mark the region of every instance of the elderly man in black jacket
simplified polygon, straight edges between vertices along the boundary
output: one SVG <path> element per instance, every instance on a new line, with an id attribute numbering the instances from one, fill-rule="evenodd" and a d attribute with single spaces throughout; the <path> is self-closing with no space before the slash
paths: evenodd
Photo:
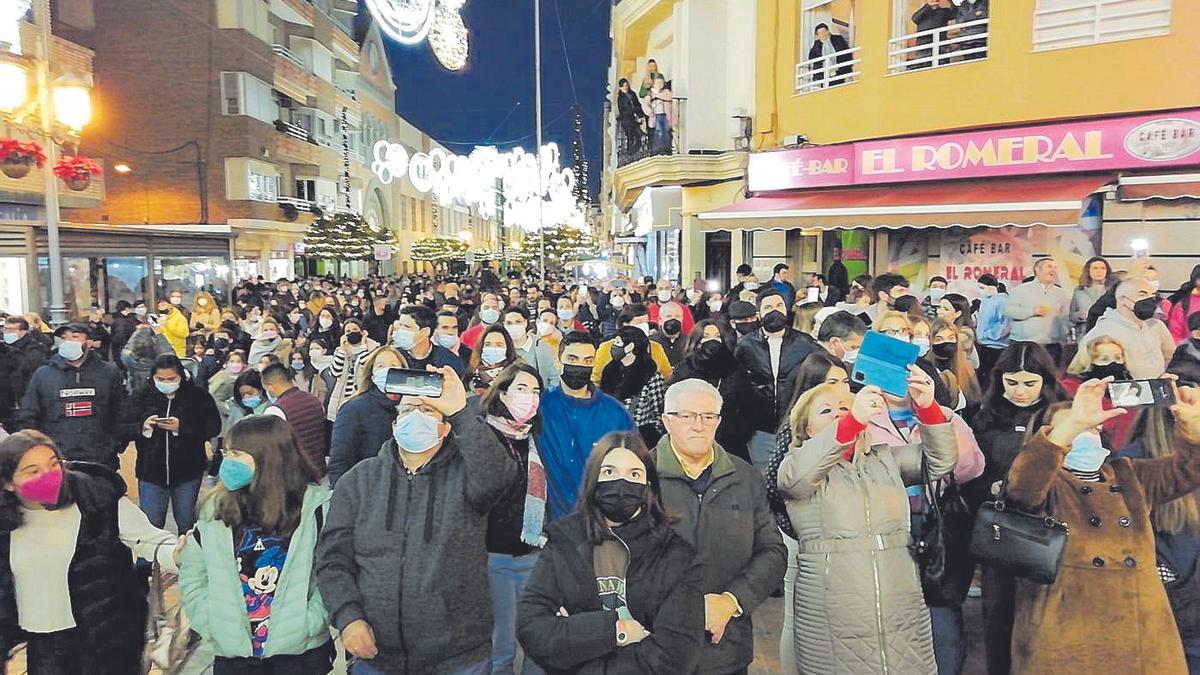
<path id="1" fill-rule="evenodd" d="M 750 452 L 752 462 L 761 469 L 765 467 L 775 446 L 775 434 L 781 420 L 789 412 L 785 409 L 792 396 L 795 371 L 807 356 L 820 347 L 811 337 L 790 328 L 786 301 L 782 294 L 772 286 L 768 286 L 757 298 L 760 329 L 741 338 L 735 350 L 735 357 L 739 364 L 736 389 L 741 407 L 746 413 L 741 421 L 751 433 Z"/>
<path id="2" fill-rule="evenodd" d="M 817 25 L 815 30 L 816 38 L 808 53 L 808 59 L 812 60 L 824 56 L 823 60 L 813 63 L 810 67 L 813 82 L 823 82 L 828 74 L 829 78 L 825 86 L 835 86 L 846 81 L 846 76 L 852 72 L 852 65 L 839 65 L 852 60 L 853 56 L 849 51 L 850 47 L 847 41 L 843 36 L 831 32 L 827 24 L 823 22 Z M 838 64 L 835 72 L 831 72 L 835 63 Z"/>
<path id="3" fill-rule="evenodd" d="M 702 379 L 689 379 L 671 385 L 666 394 L 662 419 L 667 431 L 653 453 L 661 484 L 663 505 L 667 512 L 680 515 L 673 529 L 697 549 L 703 568 L 706 638 L 696 673 L 722 675 L 744 672 L 754 659 L 754 633 L 750 615 L 779 584 L 786 570 L 786 548 L 769 507 L 761 474 L 748 463 L 728 453 L 714 441 L 723 401 L 718 389 Z"/>

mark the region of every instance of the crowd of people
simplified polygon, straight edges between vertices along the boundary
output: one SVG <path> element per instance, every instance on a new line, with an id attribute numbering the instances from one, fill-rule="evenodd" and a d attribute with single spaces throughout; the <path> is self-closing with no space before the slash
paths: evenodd
<path id="1" fill-rule="evenodd" d="M 968 594 L 982 594 L 988 673 L 1045 673 L 1062 666 L 1109 672 L 1200 673 L 1200 618 L 1193 610 L 1200 583 L 1200 264 L 1178 291 L 1159 293 L 1157 270 L 1145 259 L 1118 273 L 1102 257 L 1087 261 L 1077 283 L 1064 283 L 1054 259 L 1037 260 L 1033 277 L 1011 288 L 983 274 L 973 301 L 934 276 L 920 292 L 897 273 L 850 278 L 839 256 L 829 274 L 795 274 L 781 263 L 764 282 L 743 264 L 731 289 L 648 278 L 548 279 L 496 274 L 242 280 L 228 299 L 177 290 L 52 330 L 36 315 L 5 315 L 0 373 L 0 650 L 24 643 L 31 674 L 135 673 L 146 648 L 146 564 L 176 574 L 189 628 L 212 647 L 214 673 L 328 673 L 341 646 L 354 673 L 512 673 L 524 653 L 522 672 L 746 673 L 755 656 L 753 614 L 769 597 L 783 595 L 785 616 L 777 646 L 784 673 L 959 673 L 966 654 L 962 607 Z M 924 542 L 963 540 L 942 509 L 972 514 L 996 499 L 1068 523 L 1069 535 L 1055 581 L 1042 584 L 946 549 L 943 567 L 931 572 Z M 871 331 L 917 346 L 902 394 L 854 381 L 860 350 Z M 1117 406 L 1106 392 L 1113 381 L 1166 379 L 1172 396 L 1161 405 Z M 402 395 L 393 384 L 395 369 L 423 371 L 441 382 L 439 395 Z M 135 452 L 136 504 L 119 475 L 121 454 Z"/>

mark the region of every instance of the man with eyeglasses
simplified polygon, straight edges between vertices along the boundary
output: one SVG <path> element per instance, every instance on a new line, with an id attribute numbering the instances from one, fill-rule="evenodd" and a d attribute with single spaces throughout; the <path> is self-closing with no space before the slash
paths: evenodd
<path id="1" fill-rule="evenodd" d="M 702 379 L 687 379 L 674 384 L 666 391 L 662 421 L 668 431 L 653 452 L 661 484 L 663 507 L 680 518 L 673 526 L 677 533 L 695 546 L 705 566 L 702 587 L 704 592 L 706 637 L 697 673 L 720 675 L 746 672 L 754 656 L 754 633 L 750 615 L 779 585 L 786 570 L 786 549 L 769 507 L 761 474 L 746 461 L 728 453 L 714 440 L 724 402 L 717 388 Z"/>

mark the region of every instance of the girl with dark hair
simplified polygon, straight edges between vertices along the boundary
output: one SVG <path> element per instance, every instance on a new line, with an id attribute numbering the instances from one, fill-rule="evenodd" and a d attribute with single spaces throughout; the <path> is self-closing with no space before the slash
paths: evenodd
<path id="1" fill-rule="evenodd" d="M 683 348 L 683 359 L 674 370 L 669 384 L 691 379 L 702 379 L 717 388 L 723 399 L 722 416 L 716 432 L 716 442 L 733 454 L 749 462 L 748 436 L 737 415 L 737 401 L 735 387 L 738 364 L 733 355 L 737 340 L 735 331 L 725 322 L 713 319 L 705 319 L 698 322 L 685 340 Z"/>
<path id="2" fill-rule="evenodd" d="M 476 347 L 473 351 L 466 372 L 469 383 L 468 393 L 478 397 L 483 395 L 489 388 L 496 377 L 509 365 L 517 361 L 518 357 L 511 337 L 502 323 L 495 323 L 485 329 Z"/>
<path id="3" fill-rule="evenodd" d="M 195 522 L 195 505 L 208 462 L 205 443 L 220 434 L 222 425 L 220 413 L 208 391 L 195 383 L 174 354 L 165 354 L 158 357 L 147 385 L 139 389 L 128 403 L 126 424 L 142 429 L 135 441 L 137 452 L 136 472 L 140 505 L 152 523 L 160 529 L 164 526 L 169 503 L 180 534 L 187 532 Z"/>
<path id="4" fill-rule="evenodd" d="M 1200 265 L 1195 265 L 1192 270 L 1188 281 L 1166 299 L 1162 305 L 1162 310 L 1166 316 L 1166 322 L 1177 345 L 1187 341 L 1191 332 L 1188 328 L 1188 317 L 1195 313 L 1200 311 L 1200 302 L 1193 303 L 1200 295 Z"/>
<path id="5" fill-rule="evenodd" d="M 183 554 L 180 581 L 182 599 L 193 629 L 214 648 L 213 675 L 289 673 L 320 675 L 330 672 L 336 653 L 329 631 L 328 618 L 313 572 L 314 549 L 331 493 L 316 484 L 318 478 L 300 453 L 298 442 L 287 421 L 270 415 L 256 415 L 242 419 L 226 433 L 219 481 L 202 502 L 200 519 Z"/>
<path id="6" fill-rule="evenodd" d="M 1087 331 L 1086 327 L 1089 311 L 1092 307 L 1108 289 L 1116 285 L 1117 280 L 1110 265 L 1106 259 L 1098 255 L 1087 260 L 1082 267 L 1077 287 L 1074 289 L 1070 306 L 1070 319 L 1080 338 Z"/>
<path id="7" fill-rule="evenodd" d="M 141 512 L 123 496 L 127 487 L 115 472 L 101 465 L 84 462 L 64 463 L 52 439 L 38 431 L 24 430 L 0 442 L 0 586 L 0 663 L 19 642 L 27 642 L 26 665 L 29 675 L 125 675 L 140 672 L 147 614 L 144 579 L 136 571 L 132 555 L 157 560 L 166 571 L 174 571 L 175 537 L 150 526 Z"/>
<path id="8" fill-rule="evenodd" d="M 310 344 L 315 341 L 321 340 L 330 345 L 336 345 L 340 343 L 342 332 L 341 324 L 335 311 L 332 307 L 323 307 L 316 315 L 308 334 L 308 340 Z"/>
<path id="9" fill-rule="evenodd" d="M 227 421 L 229 427 L 244 417 L 255 414 L 262 414 L 269 404 L 261 379 L 261 373 L 256 369 L 248 368 L 243 370 L 234 382 L 232 402 Z"/>
<path id="10" fill-rule="evenodd" d="M 486 422 L 517 464 L 519 477 L 507 493 L 490 511 L 486 537 L 489 582 L 493 612 L 491 672 L 495 674 L 512 673 L 515 651 L 517 605 L 536 563 L 542 541 L 546 507 L 546 484 L 545 469 L 534 438 L 540 427 L 540 399 L 544 384 L 536 368 L 522 361 L 517 361 L 500 372 L 480 399 L 479 406 L 485 415 Z M 534 663 L 526 662 L 523 672 L 532 674 L 543 672 Z"/>
<path id="11" fill-rule="evenodd" d="M 661 421 L 665 399 L 666 383 L 651 355 L 649 337 L 636 325 L 626 325 L 618 330 L 611 343 L 611 360 L 601 372 L 600 385 L 601 390 L 622 402 L 631 413 L 648 446 L 654 447 L 665 431 Z"/>
<path id="12" fill-rule="evenodd" d="M 963 295 L 956 293 L 947 293 L 938 303 L 936 318 L 953 324 L 958 330 L 959 345 L 963 354 L 972 368 L 976 369 L 980 368 L 980 359 L 976 344 L 976 324 L 972 316 L 971 302 Z"/>
<path id="13" fill-rule="evenodd" d="M 520 602 L 518 636 L 527 656 L 546 669 L 567 672 L 655 673 L 691 673 L 695 667 L 704 631 L 704 608 L 701 590 L 702 570 L 694 548 L 673 531 L 661 503 L 661 486 L 654 462 L 640 435 L 635 432 L 611 432 L 598 441 L 587 461 L 577 512 L 548 526 L 547 541 Z"/>

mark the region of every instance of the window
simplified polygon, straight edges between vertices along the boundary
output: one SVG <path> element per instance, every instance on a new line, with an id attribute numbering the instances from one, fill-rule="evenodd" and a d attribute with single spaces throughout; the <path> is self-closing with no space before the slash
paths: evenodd
<path id="1" fill-rule="evenodd" d="M 252 170 L 247 175 L 247 189 L 248 198 L 253 201 L 275 202 L 278 200 L 279 184 L 279 177 L 275 175 L 271 175 L 256 173 Z"/>
<path id="2" fill-rule="evenodd" d="M 337 185 L 333 180 L 316 177 L 302 177 L 295 180 L 296 197 L 313 202 L 326 211 L 332 211 L 339 204 L 337 196 Z"/>
<path id="3" fill-rule="evenodd" d="M 1038 0 L 1034 18 L 1033 44 L 1035 51 L 1056 49 L 1162 35 L 1170 33 L 1172 1 L 1168 0 Z"/>
<path id="4" fill-rule="evenodd" d="M 796 93 L 806 93 L 855 81 L 858 75 L 859 47 L 854 46 L 854 0 L 805 0 L 803 4 L 796 72 Z"/>
<path id="5" fill-rule="evenodd" d="M 245 115 L 271 125 L 278 116 L 278 105 L 273 96 L 271 86 L 250 74 L 241 72 L 222 72 L 221 83 L 223 107 L 222 111 L 224 115 Z"/>
<path id="6" fill-rule="evenodd" d="M 892 37 L 889 41 L 889 74 L 946 66 L 986 58 L 989 30 L 988 2 L 984 0 L 964 0 L 957 5 L 947 2 L 937 7 L 929 7 L 927 0 L 893 0 L 893 18 Z"/>
<path id="7" fill-rule="evenodd" d="M 313 39 L 293 36 L 290 41 L 289 49 L 302 61 L 305 69 L 326 81 L 332 83 L 334 79 L 333 57 L 331 51 Z"/>
<path id="8" fill-rule="evenodd" d="M 247 200 L 276 202 L 279 195 L 279 171 L 273 164 L 255 159 L 232 157 L 227 157 L 225 161 L 225 198 L 232 201 Z"/>
<path id="9" fill-rule="evenodd" d="M 263 41 L 269 43 L 273 38 L 274 32 L 269 20 L 269 5 L 261 0 L 217 0 L 217 24 L 220 29 L 241 29 L 246 31 Z"/>
<path id="10" fill-rule="evenodd" d="M 310 108 L 299 108 L 294 111 L 292 122 L 302 127 L 311 135 L 318 144 L 328 147 L 334 147 L 334 117 L 322 111 Z"/>

